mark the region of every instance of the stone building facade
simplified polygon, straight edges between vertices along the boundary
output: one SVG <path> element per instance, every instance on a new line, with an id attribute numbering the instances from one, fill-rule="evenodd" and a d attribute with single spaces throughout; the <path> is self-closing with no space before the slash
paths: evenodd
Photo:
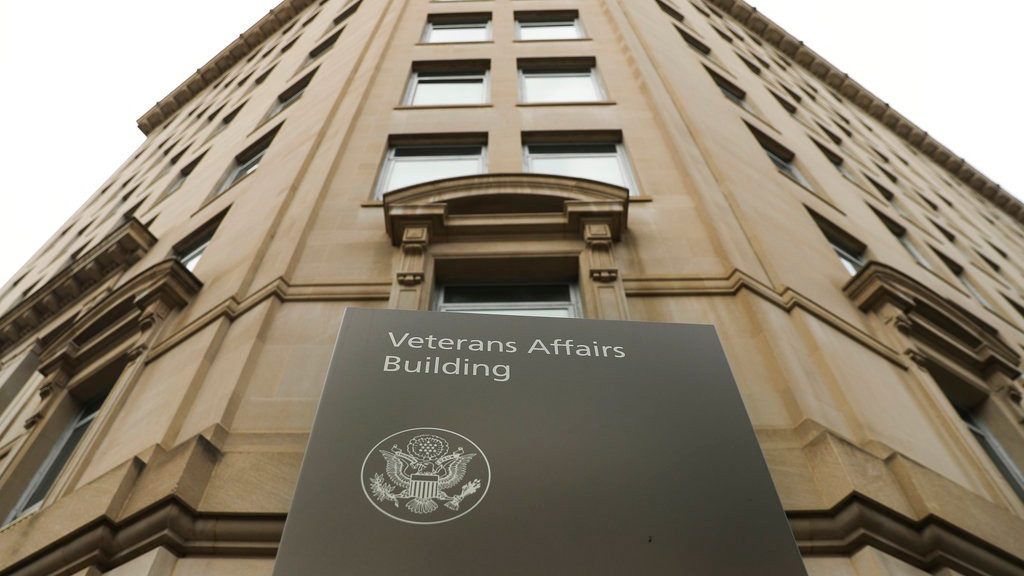
<path id="1" fill-rule="evenodd" d="M 1024 575 L 1024 417 L 1018 376 L 1024 339 L 1024 205 L 742 0 L 286 0 L 138 120 L 147 140 L 5 286 L 0 299 L 0 575 L 269 575 L 342 314 L 348 306 L 501 312 L 716 324 L 810 575 Z"/>

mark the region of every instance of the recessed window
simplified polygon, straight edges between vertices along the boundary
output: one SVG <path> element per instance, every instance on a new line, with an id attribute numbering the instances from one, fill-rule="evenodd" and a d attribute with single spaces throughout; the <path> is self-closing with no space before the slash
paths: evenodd
<path id="1" fill-rule="evenodd" d="M 662 0 L 656 0 L 656 2 L 661 9 L 661 10 L 680 23 L 684 21 L 684 16 L 675 8 L 671 6 Z"/>
<path id="2" fill-rule="evenodd" d="M 623 145 L 619 142 L 589 143 L 584 142 L 576 143 L 569 140 L 563 143 L 549 142 L 528 143 L 525 147 L 525 168 L 527 172 L 549 174 L 594 180 L 619 186 L 629 189 L 631 195 L 637 195 L 637 189 Z"/>
<path id="3" fill-rule="evenodd" d="M 810 183 L 795 164 L 795 154 L 787 148 L 758 130 L 748 124 L 748 127 L 766 153 L 768 157 L 778 170 L 782 174 L 805 188 L 811 189 L 812 187 Z"/>
<path id="4" fill-rule="evenodd" d="M 572 318 L 580 316 L 575 284 L 561 283 L 557 284 L 469 285 L 444 285 L 439 287 L 436 309 L 443 312 L 452 312 L 561 318 Z"/>
<path id="5" fill-rule="evenodd" d="M 677 26 L 676 29 L 688 46 L 705 56 L 709 56 L 711 53 L 711 48 L 698 39 L 693 35 L 682 29 Z"/>
<path id="6" fill-rule="evenodd" d="M 353 3 L 349 6 L 344 9 L 341 13 L 333 19 L 333 24 L 338 25 L 345 21 L 355 13 L 359 8 L 361 6 L 362 0 Z"/>
<path id="7" fill-rule="evenodd" d="M 784 98 L 773 91 L 769 91 L 772 95 L 785 110 L 790 114 L 796 114 L 798 110 L 796 106 Z"/>
<path id="8" fill-rule="evenodd" d="M 748 111 L 752 111 L 746 101 L 746 95 L 745 91 L 721 75 L 709 68 L 705 67 L 705 69 L 726 98 L 738 106 Z"/>
<path id="9" fill-rule="evenodd" d="M 236 156 L 232 165 L 225 176 L 217 193 L 222 193 L 244 178 L 255 172 L 261 163 L 276 133 L 280 126 L 273 129 L 245 150 Z"/>
<path id="10" fill-rule="evenodd" d="M 61 435 L 18 503 L 8 516 L 7 523 L 39 509 L 48 493 L 61 473 L 102 406 L 105 395 L 87 401 L 80 409 Z"/>
<path id="11" fill-rule="evenodd" d="M 491 21 L 491 15 L 487 13 L 476 13 L 472 14 L 453 14 L 431 15 L 426 25 L 422 39 L 423 43 L 449 43 L 484 42 L 492 40 Z"/>
<path id="12" fill-rule="evenodd" d="M 1007 481 L 1020 499 L 1024 502 L 1024 473 L 1011 458 L 998 440 L 981 418 L 977 417 L 974 411 L 957 408 L 957 413 L 972 435 L 976 439 L 1000 473 Z"/>
<path id="13" fill-rule="evenodd" d="M 812 139 L 814 143 L 826 158 L 836 169 L 840 174 L 852 182 L 857 182 L 856 177 L 847 167 L 845 159 L 825 146 Z"/>
<path id="14" fill-rule="evenodd" d="M 5 523 L 9 523 L 40 508 L 84 438 L 91 424 L 97 417 L 110 390 L 118 379 L 126 363 L 125 359 L 120 359 L 99 370 L 85 382 L 81 382 L 65 399 L 70 405 L 55 411 L 50 421 L 44 424 L 44 432 L 36 437 L 38 441 L 30 446 L 22 462 L 33 462 L 34 470 L 30 470 L 29 481 L 20 488 L 21 496 L 5 518 Z M 84 389 L 91 389 L 96 391 L 83 398 L 78 396 Z M 13 488 L 5 485 L 5 490 Z"/>
<path id="15" fill-rule="evenodd" d="M 519 61 L 522 103 L 531 103 L 595 102 L 605 100 L 592 59 L 560 61 L 561 60 L 524 59 Z"/>
<path id="16" fill-rule="evenodd" d="M 485 63 L 478 63 L 471 67 L 451 63 L 448 69 L 438 68 L 437 63 L 416 64 L 410 79 L 405 101 L 406 106 L 466 105 L 485 104 L 488 100 L 488 74 Z"/>
<path id="17" fill-rule="evenodd" d="M 377 198 L 388 192 L 413 185 L 441 179 L 480 174 L 486 172 L 485 153 L 485 145 L 401 145 L 391 147 L 382 170 L 377 188 Z"/>
<path id="18" fill-rule="evenodd" d="M 515 16 L 516 20 L 516 39 L 526 41 L 565 40 L 583 39 L 583 31 L 576 11 L 571 12 L 517 12 Z"/>
<path id="19" fill-rule="evenodd" d="M 175 250 L 175 256 L 188 271 L 194 272 L 213 238 L 220 221 L 220 216 L 215 221 L 202 227 L 197 233 L 193 234 L 179 245 Z"/>
<path id="20" fill-rule="evenodd" d="M 865 245 L 832 223 L 812 212 L 811 215 L 820 230 L 827 240 L 842 266 L 851 277 L 855 275 L 865 266 L 864 255 L 867 249 Z"/>
<path id="21" fill-rule="evenodd" d="M 762 71 L 761 67 L 760 67 L 738 52 L 736 54 L 748 69 L 756 75 L 761 75 Z"/>
<path id="22" fill-rule="evenodd" d="M 988 301 L 973 282 L 967 275 L 966 271 L 960 264 L 938 251 L 933 249 L 933 250 L 946 266 L 965 290 L 976 299 L 985 306 L 989 306 Z"/>
<path id="23" fill-rule="evenodd" d="M 299 100 L 311 81 L 318 69 L 314 69 L 293 84 L 279 95 L 268 112 L 267 118 L 272 118 Z"/>
<path id="24" fill-rule="evenodd" d="M 164 196 L 171 194 L 178 190 L 184 184 L 188 177 L 194 170 L 202 159 L 206 152 L 204 152 L 190 162 L 179 171 L 174 177 L 168 187 L 164 192 Z"/>
<path id="25" fill-rule="evenodd" d="M 924 257 L 910 238 L 906 228 L 877 211 L 872 209 L 883 224 L 896 238 L 911 257 L 919 264 L 931 270 L 931 265 Z"/>
<path id="26" fill-rule="evenodd" d="M 312 60 L 317 58 L 334 46 L 344 29 L 344 28 L 338 30 L 320 42 L 309 52 L 307 60 Z"/>

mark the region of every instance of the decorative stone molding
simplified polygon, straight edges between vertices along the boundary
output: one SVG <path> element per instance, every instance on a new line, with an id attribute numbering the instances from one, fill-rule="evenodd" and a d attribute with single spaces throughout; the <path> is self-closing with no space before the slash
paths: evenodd
<path id="1" fill-rule="evenodd" d="M 41 400 L 36 411 L 23 422 L 26 429 L 33 427 L 43 419 L 58 395 L 52 392 L 64 389 L 79 366 L 83 366 L 119 342 L 133 338 L 136 342 L 127 353 L 130 362 L 134 363 L 143 359 L 150 346 L 148 335 L 171 310 L 184 306 L 201 287 L 201 283 L 176 259 L 168 259 L 142 272 L 110 293 L 97 303 L 68 330 L 42 352 L 39 370 L 45 377 L 37 392 Z"/>
<path id="2" fill-rule="evenodd" d="M 628 319 L 628 308 L 613 250 L 614 243 L 620 239 L 626 228 L 629 202 L 628 190 L 601 182 L 557 176 L 515 173 L 471 176 L 433 181 L 390 192 L 383 197 L 386 230 L 394 245 L 401 248 L 390 300 L 393 307 L 400 309 L 422 309 L 428 306 L 433 266 L 430 245 L 453 241 L 489 243 L 508 242 L 507 254 L 516 252 L 515 242 L 525 240 L 554 239 L 583 241 L 579 256 L 579 282 L 587 317 L 611 319 Z"/>
<path id="3" fill-rule="evenodd" d="M 202 286 L 201 282 L 176 259 L 166 259 L 141 272 L 121 285 L 90 308 L 70 329 L 51 344 L 42 354 L 40 369 L 44 374 L 55 366 L 80 364 L 97 355 L 107 348 L 113 340 L 123 341 L 127 333 L 134 336 L 166 317 L 173 310 L 183 307 Z"/>
<path id="4" fill-rule="evenodd" d="M 134 264 L 155 244 L 156 238 L 138 220 L 133 219 L 114 231 L 95 247 L 84 254 L 37 290 L 0 317 L 0 354 L 32 334 L 49 320 L 65 310 L 102 281 Z"/>
<path id="5" fill-rule="evenodd" d="M 750 31 L 777 48 L 826 84 L 834 89 L 891 130 L 913 147 L 922 152 L 989 201 L 1020 222 L 1024 222 L 1024 204 L 968 163 L 936 140 L 925 131 L 894 110 L 890 106 L 766 17 L 755 8 L 743 0 L 707 0 L 712 4 L 728 13 Z"/>
<path id="6" fill-rule="evenodd" d="M 1019 376 L 1020 355 L 1001 339 L 996 329 L 965 309 L 895 268 L 878 262 L 869 262 L 843 289 L 862 311 L 878 313 L 881 317 L 886 318 L 903 333 L 911 335 L 922 345 L 908 353 L 913 361 L 920 363 L 927 360 L 926 349 L 941 352 L 942 356 L 986 378 L 997 372 L 1011 378 Z"/>
<path id="7" fill-rule="evenodd" d="M 299 13 L 312 4 L 314 0 L 284 0 L 230 44 L 138 119 L 137 123 L 140 130 L 147 136 L 167 119 L 173 116 L 197 95 L 211 85 L 238 62 L 244 59 L 265 40 L 280 29 Z"/>
<path id="8" fill-rule="evenodd" d="M 483 236 L 561 234 L 582 238 L 586 221 L 606 220 L 610 239 L 617 242 L 626 227 L 629 198 L 626 188 L 589 180 L 545 175 L 515 173 L 482 175 L 438 180 L 389 192 L 383 198 L 387 233 L 396 247 L 402 243 L 406 226 L 425 227 L 432 242 Z"/>

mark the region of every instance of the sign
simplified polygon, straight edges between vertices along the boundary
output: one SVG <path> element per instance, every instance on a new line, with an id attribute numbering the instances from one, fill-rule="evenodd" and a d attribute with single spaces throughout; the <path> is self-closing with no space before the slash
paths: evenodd
<path id="1" fill-rule="evenodd" d="M 275 576 L 354 576 L 605 575 L 798 576 L 806 572 L 714 329 L 710 326 L 352 309 L 347 310 L 312 431 L 275 567 Z"/>

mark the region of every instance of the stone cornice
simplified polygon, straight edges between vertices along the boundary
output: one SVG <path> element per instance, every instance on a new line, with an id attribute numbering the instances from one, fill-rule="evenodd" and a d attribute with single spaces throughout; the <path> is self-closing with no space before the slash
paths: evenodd
<path id="1" fill-rule="evenodd" d="M 34 333 L 48 321 L 66 309 L 94 287 L 118 271 L 126 269 L 140 259 L 156 243 L 156 238 L 135 218 L 113 231 L 95 247 L 84 254 L 54 277 L 0 317 L 0 354 L 23 339 Z"/>
<path id="2" fill-rule="evenodd" d="M 583 234 L 584 221 L 595 219 L 608 220 L 614 241 L 619 239 L 627 224 L 629 196 L 625 188 L 585 179 L 523 173 L 481 175 L 438 180 L 386 193 L 383 200 L 387 232 L 395 246 L 402 242 L 404 228 L 411 223 L 428 226 L 431 241 L 476 234 Z"/>
<path id="3" fill-rule="evenodd" d="M 960 306 L 932 290 L 906 274 L 887 265 L 872 260 L 843 289 L 854 303 L 865 312 L 878 310 L 890 303 L 906 315 L 905 329 L 941 347 L 947 354 L 983 374 L 992 369 L 1000 369 L 1013 379 L 1018 375 L 1021 356 L 1000 338 L 995 328 Z"/>
<path id="4" fill-rule="evenodd" d="M 726 12 L 752 32 L 787 55 L 809 72 L 837 91 L 903 139 L 913 147 L 926 155 L 989 201 L 1020 222 L 1024 223 L 1024 204 L 953 152 L 879 98 L 794 37 L 743 0 L 707 0 Z"/>
<path id="5" fill-rule="evenodd" d="M 246 57 L 267 38 L 279 30 L 296 15 L 313 3 L 313 0 L 284 0 L 230 44 L 138 119 L 137 123 L 140 130 L 148 136 L 150 132 L 176 113 L 193 98 L 213 83 L 238 62 Z"/>

